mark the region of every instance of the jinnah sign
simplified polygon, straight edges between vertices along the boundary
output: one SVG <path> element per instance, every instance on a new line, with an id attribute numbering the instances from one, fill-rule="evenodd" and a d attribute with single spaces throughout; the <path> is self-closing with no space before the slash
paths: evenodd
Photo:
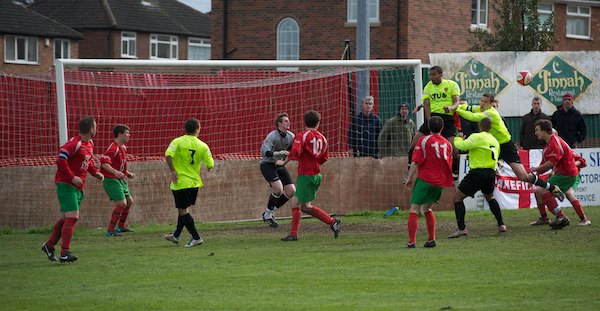
<path id="1" fill-rule="evenodd" d="M 557 56 L 555 56 L 540 70 L 533 75 L 533 80 L 529 86 L 548 101 L 556 106 L 562 105 L 562 96 L 567 93 L 572 94 L 576 101 L 577 97 L 586 91 L 593 82 L 581 72 Z"/>
<path id="2" fill-rule="evenodd" d="M 461 98 L 465 99 L 470 103 L 475 104 L 479 104 L 480 97 L 485 93 L 490 93 L 496 96 L 502 93 L 509 84 L 502 76 L 483 63 L 474 58 L 470 58 L 463 66 L 459 68 L 451 78 L 453 80 L 458 83 L 461 91 Z"/>

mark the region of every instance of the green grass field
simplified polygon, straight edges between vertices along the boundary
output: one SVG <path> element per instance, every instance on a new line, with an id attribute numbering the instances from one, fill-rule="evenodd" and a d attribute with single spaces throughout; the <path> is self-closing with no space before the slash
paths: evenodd
<path id="1" fill-rule="evenodd" d="M 532 227 L 527 224 L 538 216 L 537 210 L 503 211 L 508 229 L 506 234 L 498 235 L 494 218 L 489 212 L 467 211 L 467 221 L 470 237 L 449 240 L 446 236 L 455 229 L 454 212 L 436 212 L 438 227 L 438 246 L 430 250 L 422 247 L 427 237 L 423 218 L 421 217 L 416 249 L 406 249 L 406 211 L 384 219 L 381 213 L 364 212 L 342 218 L 341 236 L 336 240 L 327 226 L 313 219 L 303 219 L 298 242 L 280 242 L 289 230 L 289 220 L 282 220 L 280 228 L 274 229 L 261 223 L 198 224 L 205 245 L 189 249 L 164 240 L 161 235 L 173 231 L 173 226 L 132 226 L 138 231 L 122 237 L 106 238 L 103 229 L 76 228 L 71 250 L 80 257 L 76 263 L 49 262 L 40 248 L 50 232 L 49 228 L 22 231 L 5 229 L 0 233 L 1 252 L 0 257 L 0 302 L 3 310 L 401 310 L 600 310 L 600 234 L 600 207 L 585 209 L 594 225 L 580 228 L 572 209 L 566 209 L 573 225 L 559 231 L 552 231 L 547 227 Z M 184 229 L 182 241 L 190 237 Z"/>

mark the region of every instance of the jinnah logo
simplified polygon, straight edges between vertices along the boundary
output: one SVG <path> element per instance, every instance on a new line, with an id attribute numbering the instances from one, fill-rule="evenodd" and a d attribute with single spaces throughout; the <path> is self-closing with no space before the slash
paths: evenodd
<path id="1" fill-rule="evenodd" d="M 533 89 L 543 97 L 556 106 L 562 105 L 562 96 L 567 93 L 571 93 L 576 100 L 578 96 L 586 91 L 593 82 L 579 71 L 557 56 L 555 56 L 538 72 L 534 74 L 533 79 L 530 85 Z"/>
<path id="2" fill-rule="evenodd" d="M 497 96 L 508 86 L 508 82 L 501 76 L 479 61 L 473 58 L 471 58 L 464 66 L 457 70 L 457 71 L 451 79 L 459 84 L 461 91 L 461 98 L 466 99 L 469 103 L 478 104 L 481 96 L 485 93 L 491 93 Z"/>

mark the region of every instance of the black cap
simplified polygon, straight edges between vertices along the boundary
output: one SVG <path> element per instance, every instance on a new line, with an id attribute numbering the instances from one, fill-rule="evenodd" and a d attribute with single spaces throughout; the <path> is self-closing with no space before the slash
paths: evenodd
<path id="1" fill-rule="evenodd" d="M 409 109 L 409 105 L 406 103 L 401 103 L 399 107 L 400 110 L 402 108 L 405 107 L 408 109 Z"/>

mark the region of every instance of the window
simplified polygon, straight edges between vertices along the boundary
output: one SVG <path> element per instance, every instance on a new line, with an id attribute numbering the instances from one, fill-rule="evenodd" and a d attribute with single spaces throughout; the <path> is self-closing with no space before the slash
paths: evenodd
<path id="1" fill-rule="evenodd" d="M 294 19 L 290 18 L 284 18 L 279 24 L 277 28 L 277 60 L 299 60 L 299 27 L 297 23 Z"/>
<path id="2" fill-rule="evenodd" d="M 369 14 L 369 22 L 379 22 L 379 0 L 366 0 L 368 8 Z M 347 22 L 352 23 L 357 23 L 357 14 L 358 0 L 348 0 L 347 9 Z"/>
<path id="3" fill-rule="evenodd" d="M 150 37 L 150 59 L 178 59 L 178 38 L 175 36 L 163 35 L 152 34 Z"/>
<path id="4" fill-rule="evenodd" d="M 122 32 L 121 35 L 121 57 L 124 58 L 135 58 L 136 56 L 136 33 L 134 32 Z"/>
<path id="5" fill-rule="evenodd" d="M 590 7 L 571 6 L 567 6 L 567 18 L 566 33 L 567 37 L 572 38 L 590 39 L 590 31 L 591 11 Z"/>
<path id="6" fill-rule="evenodd" d="M 11 35 L 5 35 L 5 61 L 15 63 L 23 63 L 38 64 L 38 38 L 36 37 L 15 36 Z"/>
<path id="7" fill-rule="evenodd" d="M 70 40 L 66 39 L 55 39 L 54 42 L 54 58 L 57 59 L 67 59 L 71 58 L 70 55 Z"/>
<path id="8" fill-rule="evenodd" d="M 472 0 L 472 24 L 471 28 L 487 28 L 488 6 L 488 0 Z"/>
<path id="9" fill-rule="evenodd" d="M 551 4 L 542 3 L 538 3 L 538 7 L 537 11 L 540 24 L 541 25 L 545 24 L 550 19 L 553 12 L 553 5 Z"/>
<path id="10" fill-rule="evenodd" d="M 551 16 L 552 18 L 553 10 L 553 6 L 552 4 L 542 3 L 538 3 L 537 13 L 540 27 L 539 31 L 543 31 L 544 30 L 543 25 L 548 22 L 552 23 Z M 529 22 L 528 16 L 525 16 L 525 20 L 524 21 L 526 26 Z"/>
<path id="11" fill-rule="evenodd" d="M 211 39 L 195 38 L 189 38 L 188 43 L 188 60 L 210 60 L 211 54 Z"/>

